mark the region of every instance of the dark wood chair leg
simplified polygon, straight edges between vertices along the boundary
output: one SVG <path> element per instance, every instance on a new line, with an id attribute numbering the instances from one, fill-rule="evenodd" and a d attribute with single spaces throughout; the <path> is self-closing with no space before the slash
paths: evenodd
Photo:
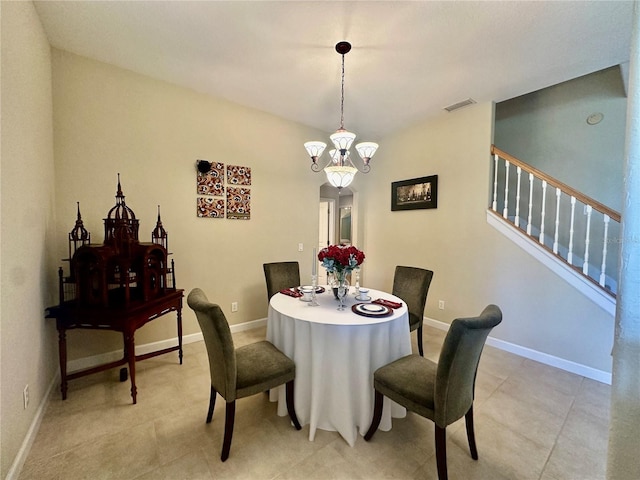
<path id="1" fill-rule="evenodd" d="M 374 408 L 374 412 L 372 422 L 370 427 L 364 437 L 365 441 L 369 441 L 377 430 L 381 420 L 383 407 L 383 401 L 384 397 L 382 393 L 375 391 Z"/>
<path id="2" fill-rule="evenodd" d="M 230 450 L 234 426 L 235 412 L 235 401 L 226 403 L 225 414 L 225 427 L 223 445 L 221 459 L 223 462 L 228 459 Z"/>
<path id="3" fill-rule="evenodd" d="M 294 405 L 294 381 L 292 380 L 286 383 L 286 400 L 287 410 L 291 420 L 297 430 L 302 429 L 296 415 Z"/>
<path id="4" fill-rule="evenodd" d="M 420 325 L 417 330 L 417 341 L 419 353 L 420 356 L 424 357 L 423 346 L 423 327 L 424 326 Z"/>
<path id="5" fill-rule="evenodd" d="M 465 415 L 466 428 L 468 440 L 471 456 L 474 460 L 478 459 L 477 447 L 476 446 L 474 429 L 473 412 L 473 404 Z"/>
<path id="6" fill-rule="evenodd" d="M 210 399 L 208 412 L 207 416 L 206 423 L 211 423 L 215 405 L 217 393 L 213 386 L 211 386 L 210 393 Z"/>
<path id="7" fill-rule="evenodd" d="M 447 466 L 446 451 L 446 428 L 442 428 L 435 424 L 435 433 L 436 455 L 438 478 L 440 480 L 448 480 Z"/>

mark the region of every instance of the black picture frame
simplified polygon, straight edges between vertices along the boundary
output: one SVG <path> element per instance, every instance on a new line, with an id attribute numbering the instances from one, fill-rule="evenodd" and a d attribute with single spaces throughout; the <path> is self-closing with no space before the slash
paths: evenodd
<path id="1" fill-rule="evenodd" d="M 437 208 L 438 182 L 438 175 L 431 175 L 407 180 L 392 182 L 391 187 L 391 211 Z"/>

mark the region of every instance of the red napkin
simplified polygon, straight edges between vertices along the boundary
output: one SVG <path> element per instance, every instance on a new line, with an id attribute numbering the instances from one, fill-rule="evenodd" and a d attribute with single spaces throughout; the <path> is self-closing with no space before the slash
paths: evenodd
<path id="1" fill-rule="evenodd" d="M 377 299 L 370 302 L 373 303 L 378 304 L 391 308 L 396 309 L 402 307 L 402 303 L 400 303 L 384 299 Z"/>
<path id="2" fill-rule="evenodd" d="M 281 292 L 279 293 L 293 297 L 297 298 L 302 297 L 302 293 L 299 292 L 291 289 L 284 289 L 279 291 Z"/>

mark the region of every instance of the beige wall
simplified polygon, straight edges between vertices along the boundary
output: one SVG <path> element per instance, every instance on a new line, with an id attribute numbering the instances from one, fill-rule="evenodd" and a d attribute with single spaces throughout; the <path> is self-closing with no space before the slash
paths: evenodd
<path id="1" fill-rule="evenodd" d="M 1 352 L 0 477 L 5 479 L 57 369 L 57 345 L 54 324 L 42 317 L 55 279 L 55 268 L 49 247 L 54 238 L 53 137 L 51 91 L 51 62 L 49 45 L 31 2 L 1 2 L 1 148 L 0 273 L 1 303 L 0 308 Z M 29 384 L 30 403 L 26 410 L 23 406 L 23 388 Z"/>
<path id="2" fill-rule="evenodd" d="M 426 316 L 449 323 L 455 317 L 477 314 L 488 303 L 498 304 L 504 312 L 504 322 L 491 334 L 496 338 L 607 372 L 611 371 L 611 353 L 614 319 L 486 223 L 486 208 L 489 204 L 490 153 L 493 106 L 487 103 L 475 105 L 421 124 L 381 141 L 380 151 L 393 152 L 393 161 L 377 161 L 363 186 L 365 226 L 365 250 L 368 258 L 363 268 L 366 281 L 374 288 L 391 289 L 394 265 L 412 265 L 434 270 L 434 275 L 427 301 Z M 434 174 L 439 176 L 438 209 L 390 212 L 390 182 Z M 445 300 L 445 310 L 438 310 L 438 300 Z"/>
<path id="3" fill-rule="evenodd" d="M 55 144 L 58 227 L 57 257 L 64 258 L 67 248 L 65 239 L 75 222 L 76 201 L 80 201 L 83 220 L 95 243 L 103 242 L 103 219 L 114 204 L 118 171 L 127 203 L 140 221 L 140 238 L 147 242 L 155 225 L 157 204 L 161 206 L 162 221 L 169 234 L 169 246 L 175 260 L 177 285 L 187 293 L 194 287 L 201 287 L 213 302 L 220 303 L 231 325 L 266 317 L 267 309 L 266 291 L 262 263 L 294 259 L 300 262 L 302 278 L 310 277 L 312 250 L 317 241 L 317 204 L 323 176 L 309 173 L 303 142 L 323 134 L 269 115 L 62 51 L 53 50 Z M 252 169 L 251 202 L 251 220 L 203 219 L 196 216 L 196 159 L 248 166 Z M 70 359 L 120 349 L 121 337 L 111 332 L 75 331 L 69 338 Z M 138 345 L 175 337 L 175 322 L 173 314 L 144 326 L 135 337 Z M 194 315 L 187 307 L 183 315 L 185 336 L 199 331 Z M 230 313 L 231 302 L 239 302 L 238 313 Z M 304 252 L 298 252 L 298 242 L 305 245 Z"/>

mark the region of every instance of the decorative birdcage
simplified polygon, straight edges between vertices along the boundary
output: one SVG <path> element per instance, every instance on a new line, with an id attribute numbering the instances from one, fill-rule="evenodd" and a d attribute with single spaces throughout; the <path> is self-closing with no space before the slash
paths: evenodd
<path id="1" fill-rule="evenodd" d="M 84 228 L 78 204 L 78 216 L 75 227 L 69 234 L 70 275 L 65 278 L 61 267 L 59 271 L 60 283 L 60 302 L 76 302 L 79 306 L 98 307 L 110 307 L 127 306 L 136 301 L 149 301 L 164 295 L 170 290 L 175 290 L 175 276 L 172 262 L 168 265 L 168 235 L 161 223 L 159 205 L 157 224 L 152 233 L 150 243 L 141 243 L 138 238 L 139 222 L 132 209 L 127 206 L 118 174 L 118 180 L 115 206 L 110 209 L 104 221 L 105 242 L 101 245 L 91 245 L 90 240 L 90 233 Z"/>

